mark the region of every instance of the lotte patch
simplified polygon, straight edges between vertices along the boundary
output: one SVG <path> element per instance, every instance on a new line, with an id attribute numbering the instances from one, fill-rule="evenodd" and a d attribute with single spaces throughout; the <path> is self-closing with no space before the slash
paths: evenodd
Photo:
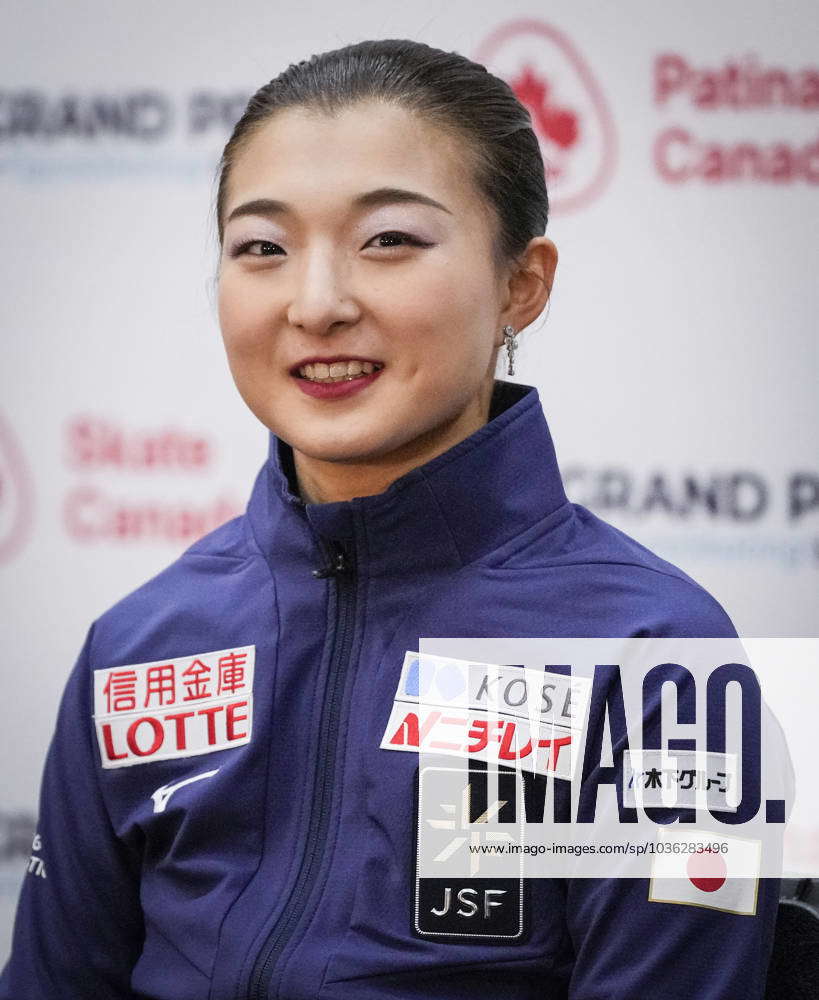
<path id="1" fill-rule="evenodd" d="M 94 670 L 94 720 L 103 769 L 110 769 L 208 753 L 250 743 L 252 729 L 255 646 L 251 645 L 138 664 Z"/>

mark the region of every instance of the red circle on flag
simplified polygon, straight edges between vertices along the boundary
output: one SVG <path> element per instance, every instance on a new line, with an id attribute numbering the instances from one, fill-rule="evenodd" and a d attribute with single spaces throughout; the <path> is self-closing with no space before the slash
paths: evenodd
<path id="1" fill-rule="evenodd" d="M 722 855 L 717 852 L 706 850 L 690 855 L 687 865 L 687 875 L 694 886 L 704 892 L 714 892 L 721 888 L 727 879 L 727 867 Z"/>

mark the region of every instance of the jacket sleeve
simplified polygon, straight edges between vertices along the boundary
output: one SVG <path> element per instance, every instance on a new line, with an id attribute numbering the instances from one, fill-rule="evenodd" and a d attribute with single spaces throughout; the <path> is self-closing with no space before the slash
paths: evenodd
<path id="1" fill-rule="evenodd" d="M 697 903 L 688 892 L 681 894 L 686 901 L 665 902 L 651 899 L 651 880 L 647 878 L 569 879 L 567 887 L 567 927 L 576 958 L 569 990 L 569 1000 L 714 1000 L 761 1000 L 764 994 L 777 914 L 780 881 L 776 878 L 742 879 L 743 893 L 756 894 L 754 914 L 716 908 L 712 899 Z M 697 637 L 736 638 L 736 631 L 721 607 L 706 592 L 675 584 L 673 610 L 665 621 L 655 623 L 650 632 L 657 637 Z M 643 724 L 653 731 L 659 724 L 660 704 L 658 699 L 644 706 Z M 725 827 L 725 834 L 742 837 L 742 827 Z"/>
<path id="2" fill-rule="evenodd" d="M 779 879 L 759 879 L 756 913 L 752 917 L 688 904 L 649 901 L 649 879 L 573 879 L 568 888 L 569 929 L 575 948 L 575 962 L 569 995 L 570 1000 L 718 1000 L 761 1000 L 764 994 L 779 895 Z"/>
<path id="3" fill-rule="evenodd" d="M 20 896 L 13 935 L 11 956 L 0 980 L 0 1000 L 53 1000 L 58 997 L 122 1000 L 130 997 L 130 973 L 141 951 L 143 928 L 139 899 L 138 867 L 125 846 L 115 835 L 101 795 L 98 777 L 99 759 L 93 727 L 93 689 L 89 659 L 93 625 L 63 693 L 55 732 L 47 756 L 40 794 L 38 827 Z"/>

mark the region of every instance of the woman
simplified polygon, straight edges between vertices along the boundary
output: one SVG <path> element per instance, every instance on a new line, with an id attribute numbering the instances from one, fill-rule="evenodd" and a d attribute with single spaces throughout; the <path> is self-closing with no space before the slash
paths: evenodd
<path id="1" fill-rule="evenodd" d="M 292 66 L 253 97 L 223 153 L 217 203 L 220 244 L 219 315 L 232 375 L 245 402 L 270 432 L 270 455 L 254 486 L 247 513 L 217 530 L 94 622 L 66 690 L 45 773 L 36 846 L 47 876 L 28 875 L 1 993 L 4 998 L 89 997 L 212 998 L 607 997 L 747 998 L 761 993 L 772 933 L 776 886 L 766 882 L 754 917 L 648 901 L 646 880 L 529 880 L 511 913 L 448 914 L 424 897 L 413 854 L 416 755 L 381 748 L 404 657 L 425 636 L 733 636 L 721 607 L 685 575 L 566 499 L 537 392 L 493 378 L 499 351 L 511 375 L 517 332 L 537 319 L 549 298 L 558 253 L 544 234 L 548 204 L 539 149 L 526 112 L 505 84 L 462 57 L 408 41 L 363 42 Z"/>

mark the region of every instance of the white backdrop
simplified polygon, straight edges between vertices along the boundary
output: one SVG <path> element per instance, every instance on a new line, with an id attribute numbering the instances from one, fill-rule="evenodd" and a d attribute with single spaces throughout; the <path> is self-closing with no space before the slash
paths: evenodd
<path id="1" fill-rule="evenodd" d="M 3 798 L 0 807 L 0 957 L 6 948 L 13 906 L 33 827 L 39 775 L 61 688 L 92 619 L 175 557 L 200 534 L 241 510 L 266 451 L 266 433 L 244 407 L 230 380 L 217 326 L 213 285 L 217 254 L 212 214 L 214 165 L 248 95 L 294 60 L 367 37 L 408 37 L 479 58 L 514 84 L 531 108 L 549 165 L 553 212 L 548 232 L 561 253 L 549 315 L 522 336 L 517 378 L 539 388 L 570 494 L 688 571 L 715 594 L 747 636 L 819 636 L 819 495 L 816 217 L 819 185 L 819 66 L 816 61 L 817 7 L 809 0 L 774 6 L 759 0 L 658 5 L 646 0 L 615 5 L 563 0 L 499 6 L 486 0 L 412 3 L 219 4 L 212 0 L 116 5 L 77 0 L 68 6 L 13 2 L 4 8 L 0 94 L 0 189 L 4 221 L 0 292 L 3 356 L 0 408 L 0 546 Z M 792 832 L 798 850 L 816 833 L 803 829 Z"/>

